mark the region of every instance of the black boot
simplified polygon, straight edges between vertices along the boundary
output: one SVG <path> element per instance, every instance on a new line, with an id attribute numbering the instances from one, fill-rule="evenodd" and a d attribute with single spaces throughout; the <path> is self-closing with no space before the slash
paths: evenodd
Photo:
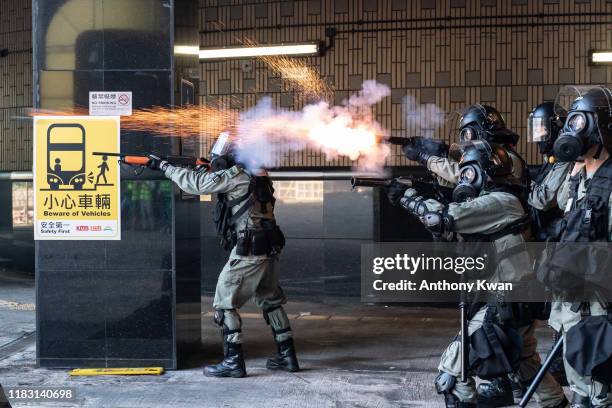
<path id="1" fill-rule="evenodd" d="M 278 369 L 291 372 L 296 372 L 300 370 L 295 350 L 294 342 L 292 338 L 277 343 L 278 351 L 278 355 L 267 360 L 266 368 L 271 369 Z"/>
<path id="2" fill-rule="evenodd" d="M 514 400 L 511 380 L 507 376 L 503 376 L 494 379 L 489 383 L 478 385 L 478 407 L 498 407 L 514 405 Z"/>
<path id="3" fill-rule="evenodd" d="M 455 386 L 457 378 L 446 372 L 440 372 L 435 381 L 435 388 L 437 393 L 444 395 L 446 408 L 477 408 L 477 404 L 472 402 L 464 402 L 459 400 L 452 392 Z"/>
<path id="4" fill-rule="evenodd" d="M 224 377 L 241 378 L 246 376 L 246 369 L 241 344 L 231 343 L 227 342 L 224 338 L 224 359 L 220 364 L 206 366 L 203 373 L 207 376 L 218 377 Z"/>

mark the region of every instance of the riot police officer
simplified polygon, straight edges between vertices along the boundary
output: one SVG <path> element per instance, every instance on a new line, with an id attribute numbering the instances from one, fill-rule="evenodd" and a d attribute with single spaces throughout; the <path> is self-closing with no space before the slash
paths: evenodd
<path id="1" fill-rule="evenodd" d="M 567 162 L 558 162 L 553 153 L 553 146 L 565 122 L 567 114 L 564 108 L 552 102 L 546 102 L 537 106 L 530 114 L 528 120 L 528 133 L 529 141 L 537 144 L 538 148 L 544 159 L 542 164 L 532 182 L 528 199 L 534 233 L 536 240 L 541 242 L 545 241 L 554 234 L 555 227 L 564 214 L 557 204 L 557 193 L 569 170 L 571 163 Z"/>
<path id="2" fill-rule="evenodd" d="M 256 175 L 250 173 L 235 161 L 230 135 L 222 133 L 211 150 L 211 171 L 196 171 L 173 166 L 152 155 L 149 167 L 160 170 L 183 190 L 191 194 L 217 194 L 218 200 L 215 221 L 225 249 L 231 250 L 229 258 L 218 278 L 214 301 L 214 322 L 222 328 L 224 356 L 222 363 L 205 367 L 205 375 L 219 377 L 245 377 L 246 373 L 242 347 L 242 324 L 238 309 L 252 298 L 263 311 L 263 316 L 271 328 L 279 353 L 267 362 L 267 369 L 279 369 L 293 372 L 299 370 L 290 323 L 282 306 L 287 300 L 279 284 L 279 274 L 278 259 L 284 243 L 284 238 L 274 219 L 274 200 L 272 183 L 266 174 Z"/>
<path id="3" fill-rule="evenodd" d="M 490 281 L 507 282 L 518 282 L 532 273 L 531 258 L 522 246 L 529 237 L 529 220 L 520 198 L 521 182 L 512 175 L 513 163 L 506 149 L 502 145 L 490 144 L 483 140 L 471 140 L 452 147 L 449 156 L 455 160 L 458 166 L 457 185 L 453 193 L 453 202 L 445 206 L 434 199 L 424 199 L 417 191 L 398 182 L 390 185 L 387 192 L 391 202 L 396 203 L 420 219 L 426 228 L 438 235 L 458 234 L 462 241 L 492 242 L 497 250 L 496 256 L 496 268 Z M 468 326 L 468 333 L 472 335 L 486 325 L 502 321 L 504 326 L 512 327 L 516 334 L 511 338 L 522 337 L 522 345 L 516 344 L 518 361 L 508 362 L 509 357 L 499 352 L 492 360 L 499 359 L 511 371 L 516 368 L 522 380 L 529 380 L 536 374 L 540 365 L 534 334 L 535 326 L 531 318 L 526 319 L 518 313 L 511 316 L 499 311 L 515 308 L 494 300 L 488 302 L 474 304 Z M 445 396 L 446 407 L 500 406 L 513 404 L 512 393 L 482 400 L 478 395 L 473 377 L 462 383 L 459 377 L 461 368 L 460 341 L 454 340 L 443 354 L 439 366 L 440 373 L 435 382 L 437 391 Z M 536 392 L 543 407 L 563 407 L 567 403 L 561 388 L 548 374 Z M 502 374 L 496 371 L 493 378 Z"/>
<path id="4" fill-rule="evenodd" d="M 548 257 L 538 270 L 539 279 L 552 288 L 555 296 L 549 322 L 554 329 L 564 333 L 564 360 L 567 379 L 573 392 L 572 407 L 608 407 L 612 405 L 612 339 L 597 330 L 602 327 L 611 333 L 612 315 L 609 291 L 606 286 L 610 281 L 609 246 L 604 244 L 612 241 L 612 160 L 609 155 L 612 150 L 612 93 L 608 88 L 595 87 L 577 98 L 572 104 L 562 131 L 553 146 L 554 155 L 560 160 L 568 162 L 578 161 L 557 194 L 558 205 L 564 209 L 564 217 L 558 230 L 558 246 L 548 253 Z M 580 293 L 575 292 L 576 285 L 581 288 Z M 593 359 L 593 351 L 597 352 L 597 358 Z"/>
<path id="5" fill-rule="evenodd" d="M 563 216 L 563 212 L 557 205 L 557 193 L 571 168 L 571 163 L 557 161 L 553 153 L 553 146 L 565 122 L 568 113 L 564 108 L 553 102 L 545 102 L 533 109 L 528 118 L 528 136 L 529 142 L 537 144 L 539 152 L 543 155 L 543 162 L 531 183 L 528 200 L 529 210 L 532 222 L 532 230 L 536 241 L 544 242 L 556 235 L 555 230 Z M 561 385 L 568 385 L 565 376 L 562 356 L 558 355 L 551 365 L 549 371 Z M 554 345 L 561 334 L 555 331 L 553 338 Z"/>
<path id="6" fill-rule="evenodd" d="M 460 142 L 465 141 L 484 140 L 490 143 L 499 144 L 505 147 L 512 161 L 512 174 L 517 179 L 528 185 L 529 177 L 525 161 L 515 152 L 514 148 L 520 136 L 507 128 L 503 116 L 495 109 L 489 105 L 476 104 L 466 108 L 460 119 L 458 129 Z M 423 148 L 423 144 L 409 143 L 403 147 L 403 151 L 407 158 L 417 162 L 424 166 L 435 175 L 439 183 L 444 186 L 454 186 L 457 182 L 459 171 L 459 166 L 457 162 L 436 153 L 430 149 Z"/>

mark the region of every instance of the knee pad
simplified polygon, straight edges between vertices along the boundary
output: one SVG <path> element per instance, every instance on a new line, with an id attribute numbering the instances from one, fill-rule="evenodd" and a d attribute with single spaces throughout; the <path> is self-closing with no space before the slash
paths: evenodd
<path id="1" fill-rule="evenodd" d="M 214 312 L 213 319 L 214 323 L 221 327 L 223 327 L 224 319 L 224 310 L 222 309 L 215 309 Z"/>
<path id="2" fill-rule="evenodd" d="M 263 311 L 263 316 L 267 324 L 271 326 L 274 331 L 279 331 L 290 327 L 290 325 L 288 317 L 282 306 L 279 305 L 272 308 Z"/>
<path id="3" fill-rule="evenodd" d="M 239 314 L 233 309 L 215 309 L 214 316 L 213 318 L 214 322 L 225 330 L 239 330 L 241 327 L 241 318 Z"/>
<path id="4" fill-rule="evenodd" d="M 444 372 L 440 372 L 440 374 L 436 377 L 435 382 L 435 387 L 438 394 L 446 394 L 444 395 L 450 394 L 452 390 L 455 386 L 456 381 L 456 377 L 448 373 Z"/>

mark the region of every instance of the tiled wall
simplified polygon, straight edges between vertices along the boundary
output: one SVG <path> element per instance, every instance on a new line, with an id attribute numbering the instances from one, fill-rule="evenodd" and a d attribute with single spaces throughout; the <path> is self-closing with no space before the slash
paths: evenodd
<path id="1" fill-rule="evenodd" d="M 560 86 L 567 84 L 611 84 L 612 68 L 588 66 L 588 49 L 612 48 L 612 1 L 556 0 L 305 0 L 283 1 L 200 0 L 201 47 L 238 44 L 247 37 L 262 43 L 302 42 L 325 39 L 325 28 L 334 27 L 341 32 L 335 38 L 335 46 L 323 57 L 309 57 L 308 60 L 335 89 L 334 101 L 339 103 L 351 92 L 357 90 L 364 79 L 376 79 L 391 86 L 393 93 L 375 108 L 378 120 L 395 135 L 420 134 L 417 123 L 407 125 L 402 110 L 402 97 L 412 94 L 420 104 L 434 103 L 443 111 L 442 126 L 434 135 L 448 140 L 451 126 L 447 118 L 448 114 L 469 104 L 481 102 L 493 105 L 502 112 L 511 128 L 524 136 L 527 116 L 531 108 L 545 100 L 553 100 Z M 243 70 L 243 61 L 201 62 L 200 96 L 203 103 L 219 103 L 237 108 L 251 107 L 261 95 L 270 94 L 277 105 L 297 109 L 303 104 L 286 81 L 280 80 L 261 62 L 252 61 L 253 70 Z M 298 166 L 351 165 L 346 159 L 327 163 L 315 152 L 305 152 L 285 158 L 285 164 Z M 537 151 L 522 137 L 519 148 L 531 164 L 540 161 Z M 396 149 L 390 161 L 392 165 L 409 164 Z"/>
<path id="2" fill-rule="evenodd" d="M 0 58 L 0 171 L 15 170 L 27 170 L 32 169 L 31 120 L 22 119 L 26 113 L 24 108 L 32 107 L 32 81 L 31 0 L 1 0 L 0 5 L 0 49 L 8 48 L 10 54 L 4 58 Z"/>

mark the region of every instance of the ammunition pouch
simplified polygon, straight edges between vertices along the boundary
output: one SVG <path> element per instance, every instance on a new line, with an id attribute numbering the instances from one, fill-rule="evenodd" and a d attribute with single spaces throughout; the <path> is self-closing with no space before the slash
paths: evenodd
<path id="1" fill-rule="evenodd" d="M 250 255 L 250 247 L 251 249 L 250 240 L 250 230 L 242 230 L 237 233 L 236 246 L 236 254 L 240 256 L 246 256 Z"/>
<path id="2" fill-rule="evenodd" d="M 237 235 L 236 250 L 236 254 L 240 256 L 247 256 L 251 255 L 260 256 L 269 256 L 280 253 L 285 244 L 285 239 L 281 229 L 276 224 L 274 220 L 261 220 L 261 228 L 257 229 L 252 229 L 239 231 Z"/>
<path id="3" fill-rule="evenodd" d="M 502 376 L 517 370 L 519 365 L 520 353 L 522 346 L 522 340 L 519 334 L 511 326 L 498 323 L 494 317 L 497 310 L 496 306 L 488 306 L 486 314 L 483 322 L 483 326 L 470 335 L 469 365 L 474 374 L 484 379 L 491 379 Z"/>

